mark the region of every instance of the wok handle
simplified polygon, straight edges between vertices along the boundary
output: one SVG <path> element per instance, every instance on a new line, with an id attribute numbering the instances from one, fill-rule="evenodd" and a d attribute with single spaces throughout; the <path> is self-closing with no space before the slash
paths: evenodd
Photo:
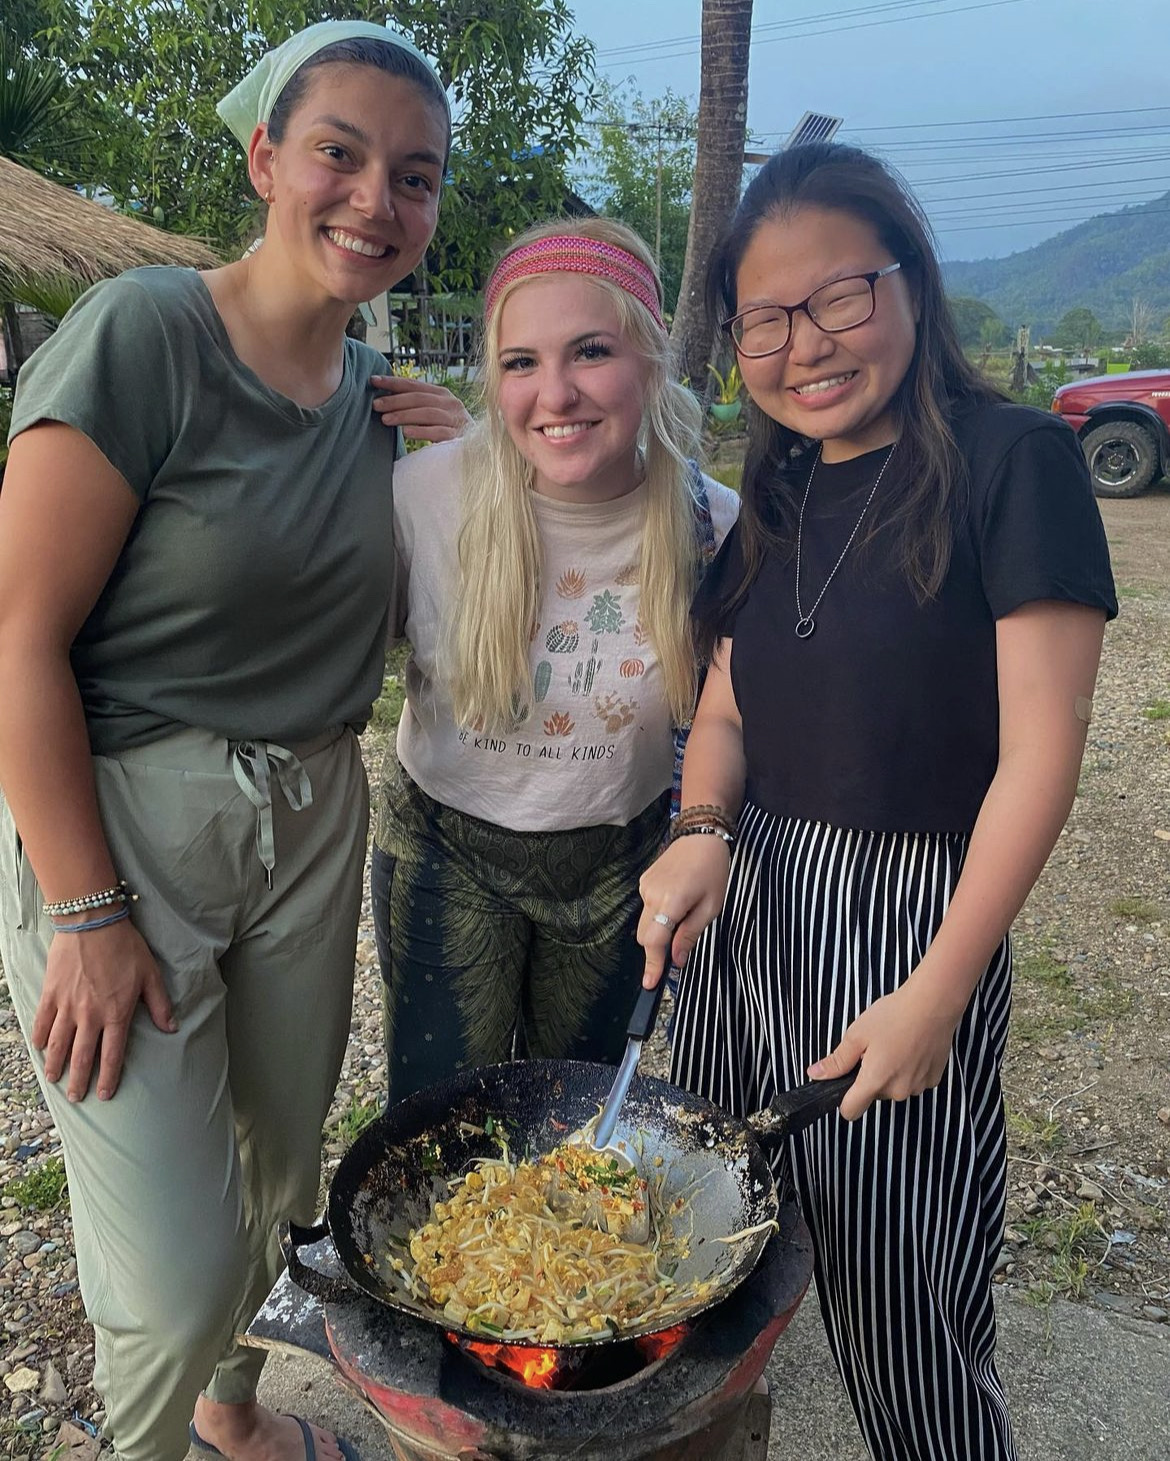
<path id="1" fill-rule="evenodd" d="M 345 1280 L 326 1275 L 302 1262 L 298 1251 L 331 1236 L 328 1224 L 323 1221 L 307 1228 L 289 1221 L 280 1241 L 290 1278 L 304 1291 L 317 1298 L 329 1302 L 343 1303 L 353 1301 L 354 1291 Z"/>
<path id="2" fill-rule="evenodd" d="M 665 974 L 652 989 L 641 989 L 638 999 L 632 1011 L 627 1030 L 627 1038 L 645 1041 L 653 1030 L 667 981 Z"/>
<path id="3" fill-rule="evenodd" d="M 810 1082 L 779 1094 L 768 1107 L 747 1118 L 747 1123 L 758 1138 L 779 1139 L 803 1130 L 820 1118 L 838 1109 L 843 1098 L 853 1084 L 859 1068 L 842 1077 Z"/>

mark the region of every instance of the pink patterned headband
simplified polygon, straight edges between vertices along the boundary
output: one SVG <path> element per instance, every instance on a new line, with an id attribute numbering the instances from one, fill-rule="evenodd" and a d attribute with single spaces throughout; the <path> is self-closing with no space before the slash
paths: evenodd
<path id="1" fill-rule="evenodd" d="M 490 317 L 504 289 L 519 280 L 530 276 L 553 272 L 584 274 L 608 280 L 636 298 L 651 314 L 660 327 L 665 328 L 653 273 L 639 258 L 624 249 L 595 239 L 569 235 L 551 235 L 518 248 L 501 261 L 488 281 L 485 300 L 485 314 Z"/>

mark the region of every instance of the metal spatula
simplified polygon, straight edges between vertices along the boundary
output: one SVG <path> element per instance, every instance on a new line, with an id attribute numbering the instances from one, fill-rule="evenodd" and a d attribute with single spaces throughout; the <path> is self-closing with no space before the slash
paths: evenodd
<path id="1" fill-rule="evenodd" d="M 574 1210 L 581 1220 L 633 1243 L 646 1243 L 650 1235 L 649 1206 L 644 1197 L 644 1184 L 624 1141 L 614 1142 L 614 1133 L 626 1095 L 638 1068 L 643 1045 L 653 1030 L 666 981 L 664 976 L 652 990 L 642 989 L 627 1027 L 627 1047 L 608 1095 L 596 1121 L 570 1135 L 566 1144 L 589 1146 L 597 1155 L 598 1162 L 614 1173 L 614 1188 L 626 1186 L 631 1172 L 638 1178 L 627 1201 L 624 1192 L 604 1193 L 604 1182 L 599 1177 L 596 1191 L 583 1202 L 581 1194 L 558 1180 L 550 1188 L 549 1201 L 554 1210 Z"/>
<path id="2" fill-rule="evenodd" d="M 653 989 L 642 989 L 634 1008 L 627 1029 L 627 1046 L 615 1078 L 590 1138 L 590 1144 L 598 1151 L 606 1150 L 620 1155 L 628 1167 L 633 1165 L 623 1148 L 616 1148 L 611 1145 L 617 1122 L 627 1093 L 638 1068 L 644 1042 L 653 1031 L 666 982 L 665 973 Z"/>

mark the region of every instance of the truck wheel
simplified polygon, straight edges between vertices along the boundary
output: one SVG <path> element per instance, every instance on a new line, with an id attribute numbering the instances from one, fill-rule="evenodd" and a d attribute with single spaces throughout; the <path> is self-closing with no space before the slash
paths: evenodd
<path id="1" fill-rule="evenodd" d="M 1095 495 L 1102 498 L 1129 498 L 1140 494 L 1155 479 L 1159 466 L 1158 447 L 1153 435 L 1142 426 L 1127 419 L 1106 423 L 1089 432 L 1082 440 L 1082 446 L 1088 463 Z"/>

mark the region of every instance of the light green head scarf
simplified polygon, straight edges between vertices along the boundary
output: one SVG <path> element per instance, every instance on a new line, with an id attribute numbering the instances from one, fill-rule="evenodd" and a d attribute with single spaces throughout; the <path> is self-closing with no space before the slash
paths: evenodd
<path id="1" fill-rule="evenodd" d="M 410 41 L 394 30 L 365 21 L 323 21 L 302 30 L 268 53 L 217 106 L 216 111 L 246 150 L 257 125 L 267 123 L 277 99 L 295 73 L 318 52 L 339 42 L 355 39 L 379 41 L 406 52 L 424 64 L 434 75 L 450 116 L 450 104 L 434 66 Z"/>

